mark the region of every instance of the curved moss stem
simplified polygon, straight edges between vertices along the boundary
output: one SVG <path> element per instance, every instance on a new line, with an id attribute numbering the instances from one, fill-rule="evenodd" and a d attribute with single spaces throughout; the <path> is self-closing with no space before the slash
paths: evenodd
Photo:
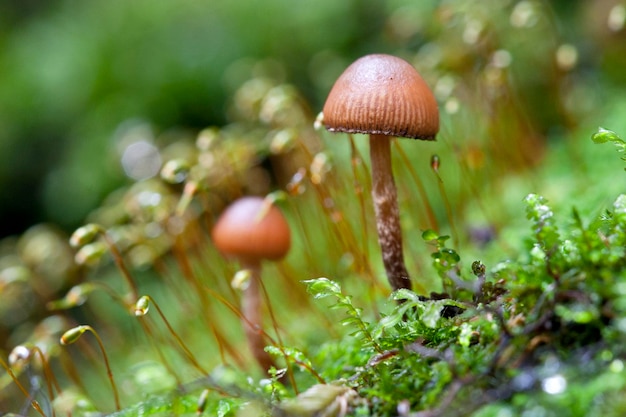
<path id="1" fill-rule="evenodd" d="M 383 135 L 370 135 L 370 150 L 372 181 L 372 197 L 375 209 L 378 238 L 382 254 L 383 262 L 389 283 L 394 291 L 402 288 L 411 289 L 411 281 L 404 262 L 402 238 L 397 197 L 397 191 L 392 172 L 391 155 L 391 137 Z"/>

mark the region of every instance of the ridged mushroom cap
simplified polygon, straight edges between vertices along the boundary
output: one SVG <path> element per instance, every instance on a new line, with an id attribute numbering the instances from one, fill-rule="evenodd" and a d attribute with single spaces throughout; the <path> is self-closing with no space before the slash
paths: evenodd
<path id="1" fill-rule="evenodd" d="M 278 260 L 284 257 L 290 249 L 291 242 L 289 225 L 279 209 L 260 197 L 243 197 L 234 202 L 223 211 L 212 231 L 212 239 L 217 249 L 225 255 L 245 260 L 259 261 L 263 259 Z"/>
<path id="2" fill-rule="evenodd" d="M 385 135 L 430 140 L 434 140 L 439 128 L 439 115 L 437 103 L 431 90 L 412 65 L 400 58 L 382 54 L 366 55 L 357 60 L 348 67 L 336 81 L 329 94 L 323 109 L 323 123 L 328 130 L 341 132 Z"/>

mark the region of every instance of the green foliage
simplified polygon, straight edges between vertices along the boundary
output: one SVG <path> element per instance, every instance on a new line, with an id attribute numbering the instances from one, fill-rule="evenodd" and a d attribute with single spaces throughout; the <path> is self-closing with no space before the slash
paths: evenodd
<path id="1" fill-rule="evenodd" d="M 422 233 L 422 239 L 434 245 L 435 249 L 431 255 L 433 267 L 438 274 L 443 284 L 444 291 L 449 292 L 456 292 L 458 288 L 455 284 L 452 278 L 459 275 L 459 269 L 458 264 L 460 261 L 460 257 L 455 250 L 446 246 L 446 242 L 451 238 L 447 235 L 439 236 L 432 230 L 427 230 Z"/>
<path id="2" fill-rule="evenodd" d="M 338 283 L 327 278 L 320 278 L 316 279 L 303 281 L 307 286 L 308 291 L 312 294 L 315 299 L 321 299 L 329 297 L 333 298 L 337 301 L 331 305 L 331 309 L 340 309 L 345 311 L 347 317 L 340 321 L 345 326 L 350 326 L 357 329 L 349 334 L 361 339 L 364 346 L 369 346 L 378 352 L 382 351 L 381 347 L 377 344 L 369 329 L 370 325 L 362 319 L 362 309 L 354 306 L 352 300 L 351 296 L 343 294 L 341 287 Z"/>
<path id="3" fill-rule="evenodd" d="M 336 357 L 341 354 L 345 359 L 343 371 L 331 374 L 357 392 L 361 400 L 354 402 L 354 415 L 393 415 L 399 406 L 413 410 L 428 409 L 442 413 L 462 407 L 464 416 L 476 409 L 479 416 L 495 415 L 506 410 L 515 414 L 527 411 L 568 406 L 568 415 L 583 416 L 598 396 L 611 396 L 626 385 L 626 374 L 617 359 L 624 351 L 622 345 L 624 324 L 621 319 L 626 303 L 620 289 L 626 285 L 626 195 L 619 195 L 611 208 L 585 227 L 576 209 L 569 222 L 560 222 L 545 198 L 532 193 L 524 199 L 531 234 L 528 243 L 528 252 L 516 260 L 498 264 L 490 270 L 478 260 L 471 265 L 476 283 L 471 300 L 428 299 L 403 289 L 394 293 L 393 300 L 400 301 L 375 324 L 363 320 L 362 310 L 354 306 L 351 297 L 344 295 L 339 284 L 324 278 L 306 281 L 314 298 L 335 297 L 334 307 L 343 309 L 350 319 L 344 322 L 359 329 L 342 342 L 325 345 L 318 353 L 320 369 L 337 368 Z M 439 237 L 428 230 L 422 237 L 436 243 L 433 266 L 442 279 L 447 279 L 451 271 L 463 269 L 460 257 L 445 249 L 446 237 Z M 355 356 L 349 352 L 360 344 L 362 355 Z M 587 364 L 582 369 L 574 365 L 584 357 Z M 598 383 L 610 377 L 614 382 L 608 384 Z"/>
<path id="4" fill-rule="evenodd" d="M 166 414 L 184 416 L 192 416 L 196 415 L 198 395 L 191 396 L 175 396 L 153 397 L 148 400 L 129 407 L 122 411 L 111 414 L 111 416 L 118 417 L 130 417 L 140 415 L 164 415 Z M 218 407 L 210 407 L 210 411 L 218 415 L 215 408 L 220 408 L 220 402 L 213 403 Z"/>

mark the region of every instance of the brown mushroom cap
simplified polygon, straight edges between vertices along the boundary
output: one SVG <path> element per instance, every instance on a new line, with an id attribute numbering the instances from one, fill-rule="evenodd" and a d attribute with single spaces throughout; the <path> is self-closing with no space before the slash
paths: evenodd
<path id="1" fill-rule="evenodd" d="M 381 54 L 366 55 L 352 63 L 337 80 L 329 94 L 323 109 L 324 126 L 330 131 L 395 136 L 433 140 L 439 129 L 439 115 L 437 103 L 431 90 L 412 65 L 400 58 Z"/>
<path id="2" fill-rule="evenodd" d="M 279 209 L 262 198 L 258 197 L 244 197 L 235 201 L 223 212 L 213 228 L 212 235 L 213 242 L 219 251 L 228 256 L 236 257 L 245 261 L 257 262 L 263 259 L 278 260 L 284 257 L 290 248 L 291 242 L 289 225 Z"/>

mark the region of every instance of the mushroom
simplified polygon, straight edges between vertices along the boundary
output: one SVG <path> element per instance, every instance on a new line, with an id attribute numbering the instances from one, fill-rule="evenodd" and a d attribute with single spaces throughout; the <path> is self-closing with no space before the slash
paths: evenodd
<path id="1" fill-rule="evenodd" d="M 331 90 L 323 108 L 323 123 L 328 131 L 369 134 L 372 181 L 372 196 L 375 209 L 378 237 L 387 276 L 392 289 L 411 288 L 411 282 L 404 262 L 397 196 L 392 170 L 390 145 L 393 136 L 427 140 L 434 140 L 439 128 L 439 116 L 437 103 L 432 92 L 413 66 L 402 59 L 384 54 L 375 54 L 362 57 L 350 65 L 337 80 Z"/>
<path id="2" fill-rule="evenodd" d="M 243 293 L 241 303 L 241 309 L 245 334 L 252 354 L 261 367 L 266 371 L 274 365 L 272 359 L 264 349 L 266 344 L 264 340 L 262 328 L 262 305 L 260 293 L 261 265 L 263 260 L 269 260 L 276 261 L 282 259 L 290 249 L 291 239 L 289 226 L 282 213 L 269 199 L 248 196 L 238 199 L 225 209 L 216 223 L 212 231 L 212 239 L 217 249 L 225 256 L 235 258 L 239 261 L 242 267 L 250 272 L 248 284 Z"/>

